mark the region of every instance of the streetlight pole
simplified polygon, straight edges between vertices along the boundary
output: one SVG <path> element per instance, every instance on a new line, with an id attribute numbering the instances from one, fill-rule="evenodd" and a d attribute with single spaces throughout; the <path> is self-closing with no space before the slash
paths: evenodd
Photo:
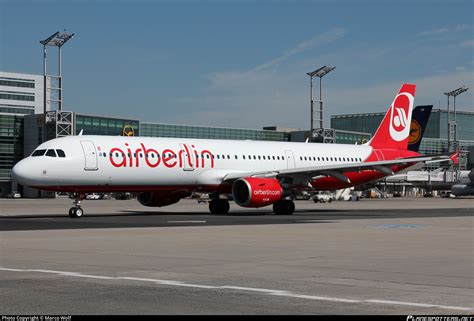
<path id="1" fill-rule="evenodd" d="M 314 121 L 313 117 L 314 119 L 313 95 L 313 77 L 310 77 L 310 110 L 311 114 L 310 116 L 311 126 L 310 124 L 311 133 L 312 133 L 314 129 L 313 127 Z"/>
<path id="2" fill-rule="evenodd" d="M 53 100 L 57 103 L 57 110 L 62 111 L 62 92 L 61 55 L 61 47 L 68 41 L 73 38 L 74 34 L 63 32 L 58 31 L 49 37 L 39 42 L 43 45 L 44 56 L 43 59 L 44 92 L 44 113 L 46 113 L 47 105 L 47 101 L 46 97 L 47 91 L 47 68 L 46 70 L 47 62 L 47 53 L 46 46 L 54 46 L 58 47 L 58 74 L 56 77 L 58 82 L 57 86 L 54 90 L 58 92 L 58 98 Z"/>
<path id="3" fill-rule="evenodd" d="M 318 76 L 320 81 L 319 84 L 319 119 L 316 120 L 319 122 L 319 127 L 321 130 L 324 128 L 323 123 L 323 110 L 322 87 L 322 78 L 331 71 L 335 69 L 335 67 L 328 66 L 324 66 L 320 68 L 311 72 L 308 72 L 307 75 L 310 76 L 310 94 L 311 124 L 310 128 L 311 130 L 311 138 L 314 130 L 314 121 L 315 123 L 314 114 L 314 110 L 313 87 L 313 78 Z"/>
<path id="4" fill-rule="evenodd" d="M 46 141 L 49 135 L 47 134 L 48 128 L 53 128 L 47 124 L 52 124 L 54 121 L 55 127 L 55 136 L 57 136 L 59 131 L 58 128 L 64 124 L 62 124 L 63 120 L 58 120 L 62 112 L 63 101 L 62 100 L 63 95 L 62 92 L 62 81 L 61 58 L 61 47 L 68 41 L 73 38 L 74 34 L 58 31 L 40 42 L 43 46 L 43 102 L 44 104 L 43 109 L 44 113 L 43 114 L 44 121 L 43 126 L 43 135 L 42 140 Z M 47 71 L 47 46 L 54 46 L 58 48 L 58 73 L 56 76 L 52 75 L 48 76 Z M 54 108 L 53 114 L 54 112 L 54 120 L 47 119 L 51 116 L 50 110 Z M 72 123 L 64 126 L 70 126 L 72 129 Z M 48 111 L 48 100 L 50 105 Z M 48 98 L 48 92 L 49 94 L 49 101 Z M 48 82 L 48 77 L 49 79 L 49 85 Z"/>
<path id="5" fill-rule="evenodd" d="M 470 89 L 463 85 L 463 86 L 457 89 L 444 93 L 447 97 L 448 101 L 447 107 L 448 109 L 448 113 L 447 117 L 448 121 L 448 151 L 450 153 L 459 151 L 460 147 L 459 149 L 457 138 L 457 126 L 456 103 L 456 97 Z M 454 114 L 453 116 L 453 120 L 451 121 L 449 105 L 449 98 L 452 96 L 454 100 L 453 109 Z M 455 179 L 460 179 L 457 170 L 460 169 L 460 164 L 454 165 L 450 165 L 450 169 L 455 170 L 457 174 Z"/>
<path id="6" fill-rule="evenodd" d="M 320 93 L 319 95 L 320 99 L 320 103 L 319 120 L 320 124 L 319 128 L 323 129 L 323 107 L 322 90 L 322 77 L 323 76 L 319 77 L 320 81 Z"/>
<path id="7" fill-rule="evenodd" d="M 469 89 L 465 86 L 460 87 L 460 88 L 444 93 L 447 97 L 447 110 L 448 116 L 447 114 L 448 126 L 448 152 L 453 152 L 456 150 L 451 150 L 452 145 L 451 142 L 453 140 L 455 149 L 457 149 L 457 126 L 456 103 L 456 97 L 461 94 L 465 92 Z M 449 101 L 451 96 L 452 96 L 454 100 L 453 111 L 454 115 L 453 116 L 453 120 L 451 121 Z"/>

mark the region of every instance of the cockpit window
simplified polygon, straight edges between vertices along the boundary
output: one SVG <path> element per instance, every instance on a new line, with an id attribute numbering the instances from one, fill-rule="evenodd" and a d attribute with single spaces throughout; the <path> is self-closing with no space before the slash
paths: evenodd
<path id="1" fill-rule="evenodd" d="M 47 149 L 46 156 L 52 157 L 56 157 L 56 154 L 54 149 L 49 149 L 48 151 Z"/>
<path id="2" fill-rule="evenodd" d="M 45 154 L 46 150 L 44 149 L 38 149 L 40 150 L 35 150 L 32 154 L 31 156 L 33 157 L 42 156 Z"/>
<path id="3" fill-rule="evenodd" d="M 58 157 L 64 157 L 62 158 L 66 157 L 65 152 L 63 150 L 59 149 L 56 150 Z"/>

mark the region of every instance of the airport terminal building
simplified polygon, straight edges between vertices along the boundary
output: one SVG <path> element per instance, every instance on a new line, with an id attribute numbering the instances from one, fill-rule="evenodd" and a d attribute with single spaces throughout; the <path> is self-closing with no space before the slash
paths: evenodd
<path id="1" fill-rule="evenodd" d="M 0 197 L 4 197 L 12 191 L 19 189 L 10 177 L 11 170 L 16 162 L 27 156 L 44 140 L 57 137 L 45 129 L 44 101 L 48 101 L 50 97 L 44 97 L 44 85 L 44 76 L 38 75 L 0 72 Z M 200 126 L 142 121 L 134 119 L 89 115 L 73 112 L 66 112 L 70 121 L 70 133 L 77 135 L 82 131 L 84 135 L 120 135 L 125 127 L 132 128 L 135 136 L 216 139 L 277 141 L 294 141 L 303 142 L 310 136 L 308 131 L 272 126 L 261 129 L 251 129 L 210 126 Z M 331 116 L 331 126 L 334 130 L 335 143 L 360 144 L 370 139 L 385 113 L 340 115 Z M 447 120 L 446 110 L 433 110 L 420 149 L 421 153 L 430 154 L 446 153 L 447 149 Z M 469 157 L 463 165 L 470 169 L 474 161 L 474 116 L 473 112 L 458 112 L 458 138 L 462 149 L 470 150 Z M 20 191 L 25 197 L 36 197 L 45 196 L 45 193 L 30 189 L 29 191 Z M 51 112 L 47 104 L 46 112 Z M 55 121 L 59 122 L 59 115 Z"/>

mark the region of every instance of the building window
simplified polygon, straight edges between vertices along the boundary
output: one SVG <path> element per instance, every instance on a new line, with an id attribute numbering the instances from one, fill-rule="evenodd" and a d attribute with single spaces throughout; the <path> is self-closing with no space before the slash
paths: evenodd
<path id="1" fill-rule="evenodd" d="M 20 87 L 23 88 L 35 88 L 35 84 L 34 82 L 18 81 L 12 80 L 0 79 L 0 86 Z"/>
<path id="2" fill-rule="evenodd" d="M 14 100 L 25 101 L 33 101 L 35 100 L 34 95 L 25 95 L 13 93 L 4 92 L 0 92 L 0 99 Z"/>

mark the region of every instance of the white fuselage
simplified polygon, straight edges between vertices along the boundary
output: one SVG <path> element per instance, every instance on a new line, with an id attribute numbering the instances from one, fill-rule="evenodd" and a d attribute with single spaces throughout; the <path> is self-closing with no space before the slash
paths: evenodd
<path id="1" fill-rule="evenodd" d="M 30 156 L 19 162 L 15 167 L 13 173 L 14 178 L 23 185 L 41 188 L 52 186 L 56 187 L 79 186 L 99 187 L 103 190 L 116 187 L 136 189 L 164 186 L 210 186 L 219 185 L 225 175 L 232 173 L 275 170 L 323 165 L 360 163 L 367 159 L 372 152 L 372 147 L 365 145 L 326 144 L 254 141 L 214 140 L 178 138 L 125 137 L 116 136 L 72 136 L 50 140 L 40 145 L 36 150 L 63 150 L 66 157 Z"/>

